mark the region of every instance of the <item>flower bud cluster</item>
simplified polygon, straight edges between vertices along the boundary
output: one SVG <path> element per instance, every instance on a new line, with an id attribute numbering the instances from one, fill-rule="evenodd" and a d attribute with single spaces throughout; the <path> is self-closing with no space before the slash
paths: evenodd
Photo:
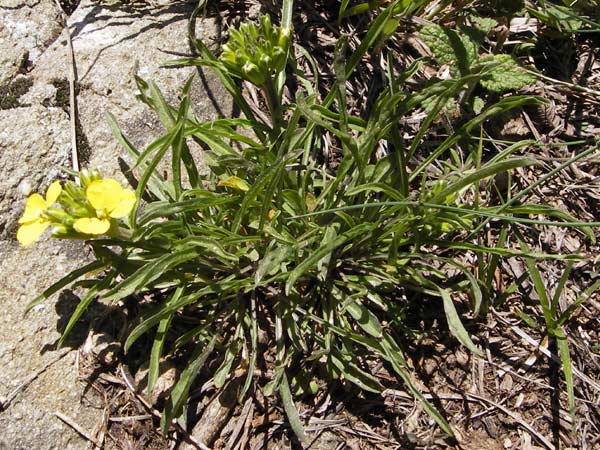
<path id="1" fill-rule="evenodd" d="M 122 188 L 116 180 L 103 178 L 97 170 L 91 170 L 83 169 L 78 175 L 81 186 L 69 180 L 62 186 L 60 181 L 53 182 L 47 190 L 45 198 L 36 193 L 28 197 L 23 215 L 19 220 L 20 227 L 17 232 L 17 239 L 24 246 L 30 245 L 42 235 L 47 228 L 51 227 L 53 237 L 62 238 L 76 238 L 85 239 L 91 236 L 111 234 L 119 228 L 116 219 L 124 217 L 130 212 L 136 201 L 135 193 L 131 190 Z"/>
<path id="2" fill-rule="evenodd" d="M 291 37 L 291 29 L 273 26 L 268 15 L 262 15 L 258 26 L 252 23 L 242 23 L 238 29 L 229 29 L 229 41 L 222 47 L 221 61 L 234 76 L 249 81 L 257 86 L 262 87 L 268 80 L 273 78 L 285 68 L 289 44 Z"/>

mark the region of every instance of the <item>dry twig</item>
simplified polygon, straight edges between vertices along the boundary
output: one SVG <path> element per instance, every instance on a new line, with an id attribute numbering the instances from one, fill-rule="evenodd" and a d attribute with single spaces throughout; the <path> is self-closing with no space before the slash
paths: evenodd
<path id="1" fill-rule="evenodd" d="M 94 444 L 95 447 L 100 448 L 98 441 L 89 433 L 85 430 L 71 418 L 60 412 L 56 410 L 55 414 L 59 419 L 72 428 L 83 437 L 87 440 Z"/>

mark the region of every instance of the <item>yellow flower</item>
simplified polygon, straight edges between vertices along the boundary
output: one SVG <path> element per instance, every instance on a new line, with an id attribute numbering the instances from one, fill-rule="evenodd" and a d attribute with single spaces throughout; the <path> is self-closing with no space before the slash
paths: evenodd
<path id="1" fill-rule="evenodd" d="M 111 223 L 111 218 L 115 219 L 124 217 L 130 212 L 134 205 L 136 200 L 135 194 L 132 190 L 122 188 L 120 184 L 114 179 L 94 180 L 86 189 L 86 196 L 89 203 L 96 211 L 96 217 L 89 217 L 77 219 L 73 226 L 75 230 L 81 233 L 95 235 L 101 235 L 106 233 L 110 229 Z"/>
<path id="2" fill-rule="evenodd" d="M 44 217 L 44 213 L 58 198 L 62 190 L 59 180 L 51 184 L 47 190 L 45 199 L 40 195 L 36 193 L 28 197 L 23 215 L 17 223 L 21 224 L 17 232 L 17 240 L 24 246 L 29 246 L 42 234 L 51 223 L 49 219 Z"/>

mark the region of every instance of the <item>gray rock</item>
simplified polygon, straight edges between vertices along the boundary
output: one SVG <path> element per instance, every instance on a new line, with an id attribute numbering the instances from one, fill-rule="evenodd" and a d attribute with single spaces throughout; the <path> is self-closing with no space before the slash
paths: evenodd
<path id="1" fill-rule="evenodd" d="M 43 195 L 48 185 L 60 175 L 60 166 L 69 165 L 70 139 L 68 115 L 59 108 L 47 108 L 37 105 L 29 107 L 6 110 L 0 110 L 0 238 L 7 238 L 14 235 L 18 218 L 22 212 L 26 196 L 32 192 L 39 192 Z"/>
<path id="2" fill-rule="evenodd" d="M 0 324 L 0 340 L 5 346 L 0 359 L 0 397 L 6 397 L 21 384 L 58 356 L 57 352 L 47 348 L 61 336 L 56 330 L 58 315 L 53 303 L 46 303 L 32 311 L 24 318 L 23 314 L 26 304 L 60 277 L 79 266 L 84 259 L 85 252 L 82 243 L 65 243 L 42 241 L 34 247 L 21 248 L 14 242 L 0 241 L 0 270 L 3 275 L 0 279 L 0 307 L 3 312 Z M 100 419 L 102 412 L 81 401 L 84 385 L 77 382 L 76 352 L 72 351 L 51 366 L 17 394 L 4 411 L 0 410 L 0 449 L 31 449 L 40 450 L 85 448 L 85 442 L 54 415 L 58 411 L 71 417 L 85 429 L 91 432 Z M 55 257 L 46 257 L 56 251 L 60 252 Z"/>
<path id="3" fill-rule="evenodd" d="M 177 106 L 180 91 L 185 81 L 197 71 L 193 68 L 162 68 L 164 62 L 190 53 L 187 32 L 187 20 L 196 4 L 177 1 L 160 5 L 148 6 L 134 12 L 107 7 L 91 0 L 83 0 L 69 20 L 78 73 L 79 89 L 77 100 L 81 139 L 80 151 L 81 165 L 100 169 L 104 174 L 124 180 L 118 162 L 119 157 L 131 164 L 131 160 L 113 137 L 106 118 L 108 113 L 113 114 L 132 143 L 141 150 L 163 130 L 156 116 L 146 105 L 135 98 L 138 92 L 134 78 L 136 74 L 145 79 L 155 81 L 167 99 Z M 48 48 L 32 71 L 34 86 L 45 86 L 46 91 L 50 85 L 67 87 L 70 64 L 66 40 L 61 38 Z M 196 78 L 193 95 L 195 111 L 200 119 L 207 119 L 216 113 L 209 96 Z M 229 97 L 213 73 L 207 70 L 205 74 L 211 95 L 218 100 Z M 212 21 L 206 20 L 200 26 L 200 31 L 206 36 L 216 35 L 217 31 Z M 231 107 L 229 102 L 221 102 L 222 110 L 228 113 Z M 36 101 L 30 95 L 22 98 L 26 102 Z M 41 103 L 49 94 L 40 94 Z M 68 90 L 64 93 L 68 104 Z"/>
<path id="4" fill-rule="evenodd" d="M 62 30 L 61 21 L 62 12 L 56 3 L 52 0 L 0 0 L 0 86 L 5 84 L 27 65 L 34 64 L 42 53 L 58 36 Z"/>

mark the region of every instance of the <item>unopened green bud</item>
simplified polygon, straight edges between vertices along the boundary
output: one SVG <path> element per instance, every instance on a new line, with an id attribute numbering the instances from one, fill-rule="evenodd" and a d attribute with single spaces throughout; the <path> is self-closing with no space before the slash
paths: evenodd
<path id="1" fill-rule="evenodd" d="M 278 72 L 284 69 L 286 64 L 287 52 L 285 51 L 280 47 L 276 47 L 273 52 L 274 58 L 274 69 Z"/>
<path id="2" fill-rule="evenodd" d="M 229 30 L 229 40 L 222 48 L 221 61 L 233 75 L 249 81 L 258 86 L 264 86 L 268 77 L 273 77 L 285 68 L 287 54 L 291 37 L 291 29 L 273 26 L 269 15 L 260 17 L 259 25 L 249 22 L 241 24 L 238 29 L 233 28 Z"/>
<path id="3" fill-rule="evenodd" d="M 86 167 L 79 172 L 79 178 L 83 186 L 87 186 L 90 182 L 90 179 L 91 175 L 88 169 Z"/>
<path id="4" fill-rule="evenodd" d="M 65 198 L 64 200 L 68 203 L 70 202 L 77 201 L 77 199 L 85 198 L 85 190 L 81 186 L 77 186 L 74 182 L 69 181 L 65 185 L 63 189 L 63 193 Z M 63 203 L 62 199 L 61 197 L 61 203 Z"/>
<path id="5" fill-rule="evenodd" d="M 234 63 L 237 65 L 242 66 L 247 59 L 247 58 L 246 54 L 242 51 L 243 50 L 237 49 L 234 54 Z"/>
<path id="6" fill-rule="evenodd" d="M 58 223 L 67 224 L 73 221 L 71 217 L 61 208 L 49 207 L 45 212 L 46 217 L 47 217 L 54 223 Z"/>
<path id="7" fill-rule="evenodd" d="M 267 31 L 266 30 L 271 28 L 272 26 L 271 22 L 270 17 L 268 14 L 264 14 L 266 15 L 261 16 L 260 21 L 262 28 L 263 26 L 263 31 Z"/>
<path id="8" fill-rule="evenodd" d="M 253 83 L 258 86 L 263 85 L 265 81 L 265 77 L 264 75 L 256 64 L 250 62 L 246 62 L 242 68 L 242 72 L 245 78 Z"/>
<path id="9" fill-rule="evenodd" d="M 83 168 L 79 173 L 79 178 L 84 189 L 90 184 L 94 181 L 97 180 L 101 179 L 101 176 L 98 170 L 94 169 L 89 170 L 91 169 Z"/>
<path id="10" fill-rule="evenodd" d="M 63 237 L 69 234 L 69 230 L 65 225 L 59 224 L 53 226 L 51 233 L 53 237 Z"/>
<path id="11" fill-rule="evenodd" d="M 96 214 L 94 210 L 93 214 L 91 209 L 79 204 L 77 204 L 72 206 L 69 210 L 69 212 L 72 216 L 77 218 L 88 217 L 92 216 L 93 218 Z"/>
<path id="12" fill-rule="evenodd" d="M 269 71 L 270 67 L 272 63 L 272 58 L 265 54 L 263 54 L 260 58 L 260 65 L 261 69 L 266 70 L 264 71 Z"/>
<path id="13" fill-rule="evenodd" d="M 261 28 L 261 32 L 267 41 L 271 40 L 273 35 L 273 30 L 274 32 L 272 25 L 269 15 L 264 15 L 260 18 Z"/>
<path id="14" fill-rule="evenodd" d="M 280 29 L 279 38 L 277 44 L 277 46 L 283 48 L 281 49 L 287 50 L 288 47 L 291 39 L 292 32 L 291 28 L 282 28 Z"/>

